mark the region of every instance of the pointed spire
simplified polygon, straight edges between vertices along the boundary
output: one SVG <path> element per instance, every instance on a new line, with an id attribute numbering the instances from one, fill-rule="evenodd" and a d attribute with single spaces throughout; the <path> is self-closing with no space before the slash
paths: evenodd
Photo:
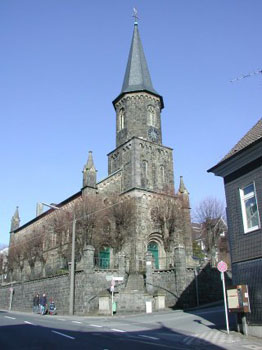
<path id="1" fill-rule="evenodd" d="M 186 188 L 184 183 L 183 176 L 180 176 L 180 181 L 179 192 L 182 193 L 188 194 L 188 192 Z"/>
<path id="2" fill-rule="evenodd" d="M 96 170 L 93 159 L 92 152 L 93 151 L 89 151 L 88 159 L 86 165 L 84 166 L 83 173 L 83 188 L 86 187 L 91 187 L 95 188 L 96 186 Z"/>
<path id="3" fill-rule="evenodd" d="M 151 92 L 158 95 L 158 94 L 153 87 L 143 48 L 140 37 L 138 29 L 138 24 L 136 20 L 134 23 L 134 28 L 132 41 L 129 53 L 128 61 L 127 65 L 124 79 L 122 87 L 121 94 L 123 93 L 137 91 L 143 91 L 143 90 Z"/>
<path id="4" fill-rule="evenodd" d="M 11 225 L 10 232 L 12 232 L 18 228 L 19 228 L 20 224 L 19 209 L 18 211 L 19 207 L 17 206 L 14 214 L 11 220 Z"/>

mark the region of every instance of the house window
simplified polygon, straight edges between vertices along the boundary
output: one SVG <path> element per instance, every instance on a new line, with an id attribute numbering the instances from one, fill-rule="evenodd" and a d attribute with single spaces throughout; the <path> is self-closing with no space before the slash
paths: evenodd
<path id="1" fill-rule="evenodd" d="M 259 228 L 259 215 L 257 206 L 257 202 L 254 183 L 253 183 L 241 189 L 240 190 L 241 205 L 243 222 L 244 228 L 244 232 L 246 233 L 250 232 Z"/>

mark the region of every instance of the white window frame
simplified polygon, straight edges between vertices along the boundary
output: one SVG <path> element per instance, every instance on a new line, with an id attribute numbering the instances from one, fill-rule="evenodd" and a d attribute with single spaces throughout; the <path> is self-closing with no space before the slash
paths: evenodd
<path id="1" fill-rule="evenodd" d="M 246 186 L 239 189 L 240 194 L 241 206 L 242 218 L 244 229 L 244 233 L 248 233 L 259 229 L 260 227 L 260 217 L 257 202 L 257 198 L 256 191 L 255 182 L 251 182 Z M 248 228 L 247 215 L 245 202 L 251 198 L 255 198 L 257 208 L 258 220 L 258 225 Z M 244 190 L 251 185 L 253 185 L 254 190 L 251 192 L 245 195 L 244 194 Z"/>

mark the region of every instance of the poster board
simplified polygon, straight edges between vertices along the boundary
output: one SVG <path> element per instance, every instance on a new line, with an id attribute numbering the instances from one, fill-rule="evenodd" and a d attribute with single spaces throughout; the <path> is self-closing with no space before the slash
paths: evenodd
<path id="1" fill-rule="evenodd" d="M 235 285 L 237 286 L 233 286 L 227 287 L 227 294 L 228 306 L 229 312 L 236 312 L 249 313 L 251 312 L 250 307 L 248 290 L 248 286 L 246 285 Z"/>

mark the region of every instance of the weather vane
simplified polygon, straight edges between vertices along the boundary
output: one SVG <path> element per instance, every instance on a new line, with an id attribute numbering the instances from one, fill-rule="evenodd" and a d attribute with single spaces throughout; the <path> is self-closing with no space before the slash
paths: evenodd
<path id="1" fill-rule="evenodd" d="M 138 23 L 138 18 L 139 20 L 138 13 L 138 12 L 136 8 L 133 8 L 133 16 L 131 17 L 134 17 L 135 21 L 135 23 Z"/>

